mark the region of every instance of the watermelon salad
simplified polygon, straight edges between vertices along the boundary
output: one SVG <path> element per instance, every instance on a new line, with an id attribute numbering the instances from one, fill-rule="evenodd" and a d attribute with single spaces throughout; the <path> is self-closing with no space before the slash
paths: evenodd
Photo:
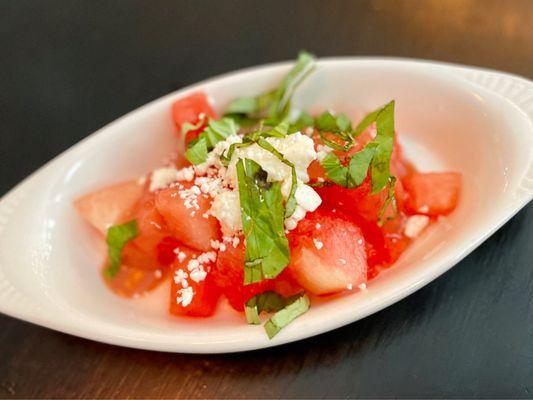
<path id="1" fill-rule="evenodd" d="M 251 324 L 262 324 L 270 339 L 293 320 L 307 311 L 315 297 L 365 290 L 368 282 L 395 263 L 407 246 L 431 224 L 454 210 L 458 202 L 461 188 L 461 175 L 454 172 L 419 172 L 404 158 L 394 125 L 394 100 L 367 114 L 357 125 L 344 114 L 327 111 L 313 115 L 291 107 L 291 99 L 300 84 L 315 69 L 315 58 L 307 53 L 301 53 L 293 67 L 276 88 L 255 97 L 234 99 L 221 116 L 215 112 L 207 95 L 202 92 L 191 93 L 173 103 L 168 118 L 173 118 L 178 138 L 185 142 L 185 154 L 133 181 L 123 182 L 89 193 L 74 202 L 81 216 L 105 238 L 108 250 L 101 276 L 114 293 L 128 298 L 141 296 L 163 284 L 170 282 L 168 309 L 171 315 L 182 317 L 208 317 L 214 314 L 219 303 L 226 301 Z"/>

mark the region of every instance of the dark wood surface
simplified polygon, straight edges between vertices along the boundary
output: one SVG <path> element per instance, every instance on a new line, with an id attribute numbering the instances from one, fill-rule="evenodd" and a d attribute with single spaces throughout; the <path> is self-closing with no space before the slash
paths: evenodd
<path id="1" fill-rule="evenodd" d="M 125 113 L 168 92 L 213 75 L 251 65 L 293 58 L 300 48 L 322 55 L 386 55 L 426 58 L 496 68 L 533 78 L 533 1 L 443 0 L 397 1 L 302 1 L 134 2 L 20 1 L 0 2 L 0 193 L 4 193 L 28 174 L 93 131 Z M 0 397 L 165 397 L 206 398 L 221 397 L 286 397 L 295 398 L 336 397 L 533 397 L 533 209 L 530 205 L 451 271 L 408 298 L 364 320 L 308 340 L 268 350 L 216 356 L 167 354 L 133 350 L 91 342 L 0 316 Z"/>

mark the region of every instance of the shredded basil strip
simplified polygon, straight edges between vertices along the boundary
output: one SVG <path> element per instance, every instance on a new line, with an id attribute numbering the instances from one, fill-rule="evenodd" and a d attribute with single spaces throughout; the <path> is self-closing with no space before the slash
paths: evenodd
<path id="1" fill-rule="evenodd" d="M 243 98 L 237 99 L 230 103 L 224 116 L 233 119 L 243 125 L 254 125 L 259 120 L 266 117 L 269 125 L 275 125 L 286 119 L 289 114 L 291 105 L 291 99 L 296 89 L 307 76 L 312 72 L 315 67 L 315 57 L 309 53 L 305 52 L 301 52 L 293 68 L 285 75 L 276 89 L 267 92 L 255 97 Z"/>
<path id="2" fill-rule="evenodd" d="M 106 241 L 108 248 L 108 253 L 109 265 L 105 268 L 104 273 L 107 277 L 112 278 L 119 272 L 121 263 L 121 256 L 124 246 L 138 235 L 138 227 L 136 219 L 123 224 L 111 226 L 107 232 Z"/>
<path id="3" fill-rule="evenodd" d="M 305 293 L 300 294 L 292 297 L 290 302 L 282 309 L 278 311 L 265 323 L 264 328 L 270 340 L 281 331 L 280 330 L 288 325 L 297 318 L 309 310 L 310 304 L 309 299 Z"/>
<path id="4" fill-rule="evenodd" d="M 272 146 L 269 142 L 264 139 L 260 138 L 257 143 L 260 147 L 268 151 L 276 157 L 283 163 L 291 168 L 291 189 L 286 203 L 285 216 L 287 218 L 291 216 L 294 212 L 297 204 L 295 197 L 296 190 L 297 186 L 297 179 L 296 170 L 294 164 L 286 159 L 279 151 Z"/>
<path id="5" fill-rule="evenodd" d="M 380 192 L 388 184 L 390 177 L 390 163 L 394 140 L 394 100 L 383 107 L 367 115 L 355 129 L 352 135 L 357 136 L 372 123 L 376 121 L 377 137 L 367 144 L 363 149 L 346 159 L 347 167 L 343 164 L 337 155 L 330 153 L 322 160 L 321 164 L 325 170 L 327 177 L 337 184 L 348 188 L 352 188 L 360 185 L 366 178 L 369 168 L 371 172 L 372 188 L 372 194 Z M 332 128 L 334 116 L 323 114 L 322 127 Z M 347 149 L 335 143 L 332 148 L 345 152 Z M 340 123 L 347 126 L 346 122 Z"/>
<path id="6" fill-rule="evenodd" d="M 289 244 L 284 231 L 284 209 L 280 182 L 267 182 L 267 173 L 255 161 L 248 159 L 239 159 L 236 165 L 243 230 L 246 241 L 244 275 L 244 285 L 267 279 L 275 278 L 288 264 L 290 260 Z"/>
<path id="7" fill-rule="evenodd" d="M 390 176 L 390 164 L 394 142 L 394 101 L 391 101 L 382 108 L 376 117 L 376 124 L 377 134 L 375 138 L 372 142 L 376 144 L 376 148 L 372 160 L 371 167 L 372 193 L 378 193 L 388 185 Z"/>
<path id="8" fill-rule="evenodd" d="M 245 313 L 248 324 L 260 324 L 261 322 L 258 316 L 263 312 L 275 312 L 281 310 L 287 303 L 285 298 L 277 293 L 272 291 L 267 291 L 254 296 L 245 303 Z"/>
<path id="9" fill-rule="evenodd" d="M 394 214 L 397 213 L 397 205 L 395 195 L 395 191 L 396 177 L 392 176 L 389 179 L 389 186 L 386 199 L 381 208 L 379 212 L 377 222 L 378 226 L 382 226 L 384 222 L 383 219 L 384 215 L 390 204 L 392 204 Z"/>
<path id="10" fill-rule="evenodd" d="M 197 139 L 190 142 L 189 147 L 185 153 L 186 158 L 194 165 L 202 163 L 206 161 L 208 152 L 212 150 L 218 142 L 222 141 L 231 136 L 237 134 L 239 127 L 233 119 L 229 118 L 223 118 L 219 120 L 210 119 L 207 126 Z"/>

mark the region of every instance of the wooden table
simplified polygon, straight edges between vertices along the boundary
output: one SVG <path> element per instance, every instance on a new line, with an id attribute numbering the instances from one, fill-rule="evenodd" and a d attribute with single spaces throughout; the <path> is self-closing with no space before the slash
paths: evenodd
<path id="1" fill-rule="evenodd" d="M 384 55 L 426 58 L 496 68 L 533 78 L 533 1 L 443 0 L 397 1 L 377 0 L 373 1 L 297 1 L 141 2 L 13 1 L 0 3 L 0 194 L 4 192 L 41 165 L 98 128 L 129 111 L 168 92 L 207 77 L 246 66 L 293 58 L 301 48 L 323 55 Z M 533 207 L 524 209 L 469 257 L 436 281 L 406 299 L 366 319 L 324 335 L 277 348 L 240 354 L 191 356 L 131 350 L 87 341 L 0 316 L 0 397 L 233 397 L 533 397 Z"/>

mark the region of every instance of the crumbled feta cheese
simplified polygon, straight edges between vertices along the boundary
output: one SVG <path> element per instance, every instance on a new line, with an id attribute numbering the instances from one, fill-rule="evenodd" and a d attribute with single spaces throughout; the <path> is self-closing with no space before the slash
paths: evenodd
<path id="1" fill-rule="evenodd" d="M 291 214 L 291 218 L 297 221 L 299 221 L 305 218 L 306 212 L 306 211 L 302 206 L 298 205 L 297 205 L 292 215 Z"/>
<path id="2" fill-rule="evenodd" d="M 353 284 L 351 283 L 350 282 L 347 286 L 348 291 L 349 290 L 352 290 L 353 288 Z"/>
<path id="3" fill-rule="evenodd" d="M 275 155 L 255 144 L 235 150 L 232 159 L 228 168 L 228 175 L 229 181 L 233 187 L 237 187 L 237 183 L 236 164 L 239 158 L 247 158 L 257 162 L 268 175 L 268 181 L 274 181 L 289 182 L 289 187 L 292 179 L 291 168 L 278 159 Z M 266 140 L 289 161 L 294 164 L 298 180 L 304 182 L 308 181 L 307 169 L 310 163 L 317 158 L 313 140 L 307 136 L 298 132 L 282 138 L 267 138 Z M 285 196 L 288 196 L 287 191 L 282 191 Z"/>
<path id="4" fill-rule="evenodd" d="M 177 180 L 183 181 L 187 181 L 189 182 L 193 180 L 195 175 L 195 172 L 193 167 L 187 167 L 177 171 Z"/>
<path id="5" fill-rule="evenodd" d="M 204 280 L 205 280 L 206 276 L 207 276 L 207 272 L 204 270 L 198 269 L 196 269 L 190 272 L 190 278 L 194 281 L 198 283 Z"/>
<path id="6" fill-rule="evenodd" d="M 173 279 L 176 284 L 181 284 L 183 287 L 183 282 L 185 281 L 186 283 L 186 279 L 188 276 L 188 274 L 184 271 L 181 269 L 177 269 L 175 272 Z"/>
<path id="7" fill-rule="evenodd" d="M 212 251 L 208 252 L 206 252 L 199 255 L 197 259 L 197 261 L 201 264 L 205 264 L 209 262 L 213 262 L 216 261 L 216 252 Z"/>
<path id="8" fill-rule="evenodd" d="M 345 259 L 341 258 L 338 259 L 338 260 L 341 264 L 346 265 L 347 261 Z"/>
<path id="9" fill-rule="evenodd" d="M 173 167 L 167 167 L 163 168 L 157 169 L 152 172 L 150 184 L 149 189 L 151 192 L 162 189 L 166 188 L 172 183 L 179 180 L 178 175 L 178 170 Z"/>
<path id="10" fill-rule="evenodd" d="M 223 234 L 230 236 L 239 231 L 242 230 L 242 224 L 241 215 L 239 194 L 237 190 L 224 190 L 215 197 L 212 203 L 210 211 L 211 215 L 218 219 L 221 225 Z"/>
<path id="11" fill-rule="evenodd" d="M 360 283 L 362 284 L 358 285 L 358 288 L 361 290 L 366 290 L 367 288 L 367 287 L 366 283 Z"/>
<path id="12" fill-rule="evenodd" d="M 413 215 L 408 218 L 404 228 L 404 232 L 407 237 L 412 238 L 416 237 L 426 228 L 429 223 L 429 217 L 425 215 Z"/>
<path id="13" fill-rule="evenodd" d="M 322 202 L 321 198 L 315 190 L 311 187 L 303 183 L 299 183 L 296 188 L 295 195 L 296 202 L 307 211 L 313 212 L 319 207 Z"/>
<path id="14" fill-rule="evenodd" d="M 194 293 L 192 288 L 191 287 L 187 287 L 177 291 L 177 295 L 176 300 L 177 304 L 181 304 L 181 306 L 186 307 L 192 302 L 193 297 Z"/>
<path id="15" fill-rule="evenodd" d="M 318 231 L 321 227 L 321 224 L 320 223 L 316 223 L 315 227 Z"/>
<path id="16" fill-rule="evenodd" d="M 200 264 L 198 260 L 196 259 L 190 259 L 187 265 L 187 269 L 190 271 L 194 270 L 195 269 L 199 268 Z"/>
<path id="17" fill-rule="evenodd" d="M 290 231 L 291 230 L 295 229 L 297 226 L 297 221 L 291 218 L 289 218 L 285 220 L 285 228 Z"/>
<path id="18" fill-rule="evenodd" d="M 324 243 L 319 240 L 315 238 L 313 238 L 313 241 L 315 246 L 318 250 L 322 249 L 323 245 L 323 244 Z"/>
<path id="19" fill-rule="evenodd" d="M 234 248 L 237 248 L 240 242 L 240 241 L 239 237 L 235 236 L 232 241 L 232 244 Z"/>

